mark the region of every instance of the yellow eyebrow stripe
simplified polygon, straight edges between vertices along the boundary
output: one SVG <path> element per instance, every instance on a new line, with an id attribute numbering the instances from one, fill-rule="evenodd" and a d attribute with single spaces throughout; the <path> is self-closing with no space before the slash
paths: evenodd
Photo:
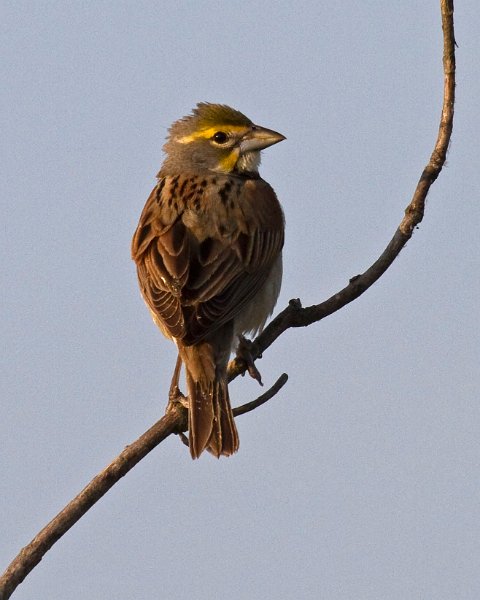
<path id="1" fill-rule="evenodd" d="M 243 126 L 225 125 L 227 126 L 218 125 L 218 126 L 201 129 L 191 134 L 177 139 L 177 143 L 187 144 L 199 139 L 210 139 L 216 132 L 220 131 L 224 131 L 227 133 L 241 133 L 245 131 L 247 127 Z"/>

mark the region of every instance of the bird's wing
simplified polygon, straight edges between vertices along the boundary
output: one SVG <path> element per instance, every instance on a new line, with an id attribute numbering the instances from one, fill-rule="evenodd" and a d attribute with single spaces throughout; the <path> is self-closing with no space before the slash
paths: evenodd
<path id="1" fill-rule="evenodd" d="M 132 255 L 137 264 L 138 275 L 143 295 L 156 321 L 167 335 L 183 340 L 187 344 L 196 343 L 236 316 L 244 306 L 262 287 L 282 249 L 284 237 L 283 214 L 275 194 L 271 187 L 261 179 L 243 180 L 237 178 L 217 183 L 217 177 L 206 178 L 198 183 L 195 178 L 167 177 L 161 180 L 148 199 L 132 242 Z"/>

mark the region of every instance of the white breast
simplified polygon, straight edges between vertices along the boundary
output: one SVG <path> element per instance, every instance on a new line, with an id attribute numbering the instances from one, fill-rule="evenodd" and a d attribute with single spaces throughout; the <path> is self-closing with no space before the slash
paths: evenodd
<path id="1" fill-rule="evenodd" d="M 277 301 L 281 286 L 282 278 L 282 256 L 280 254 L 263 286 L 255 296 L 243 309 L 235 319 L 234 326 L 234 338 L 233 343 L 237 345 L 237 335 L 251 334 L 255 335 L 260 332 L 263 328 L 267 319 L 272 313 Z"/>

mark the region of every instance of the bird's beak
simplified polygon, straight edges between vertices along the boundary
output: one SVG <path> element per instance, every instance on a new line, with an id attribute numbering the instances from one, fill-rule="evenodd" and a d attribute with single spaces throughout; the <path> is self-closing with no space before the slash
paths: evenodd
<path id="1" fill-rule="evenodd" d="M 242 154 L 252 151 L 259 151 L 273 145 L 286 139 L 285 136 L 275 131 L 255 125 L 253 125 L 249 132 L 244 135 L 240 143 L 240 149 Z"/>

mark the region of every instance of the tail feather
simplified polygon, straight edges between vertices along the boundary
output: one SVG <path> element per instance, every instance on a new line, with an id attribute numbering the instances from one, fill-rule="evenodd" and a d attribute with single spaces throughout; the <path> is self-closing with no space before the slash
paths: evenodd
<path id="1" fill-rule="evenodd" d="M 195 380 L 186 364 L 186 374 L 189 399 L 189 444 L 192 458 L 198 458 L 205 449 L 217 457 L 230 455 L 237 451 L 239 446 L 239 441 L 232 410 L 230 405 L 227 382 L 224 377 L 216 377 L 212 380 L 205 378 Z"/>
<path id="2" fill-rule="evenodd" d="M 203 387 L 200 382 L 195 382 L 187 369 L 186 374 L 189 402 L 188 422 L 189 436 L 189 445 L 192 458 L 198 458 L 204 449 L 207 447 L 213 432 L 213 424 L 215 420 L 215 415 L 213 399 L 213 386 Z"/>
<path id="3" fill-rule="evenodd" d="M 239 439 L 229 398 L 227 382 L 224 379 L 215 381 L 214 386 L 213 404 L 214 408 L 214 420 L 212 432 L 207 446 L 207 450 L 218 458 L 222 455 L 229 456 L 236 452 L 239 446 Z"/>

